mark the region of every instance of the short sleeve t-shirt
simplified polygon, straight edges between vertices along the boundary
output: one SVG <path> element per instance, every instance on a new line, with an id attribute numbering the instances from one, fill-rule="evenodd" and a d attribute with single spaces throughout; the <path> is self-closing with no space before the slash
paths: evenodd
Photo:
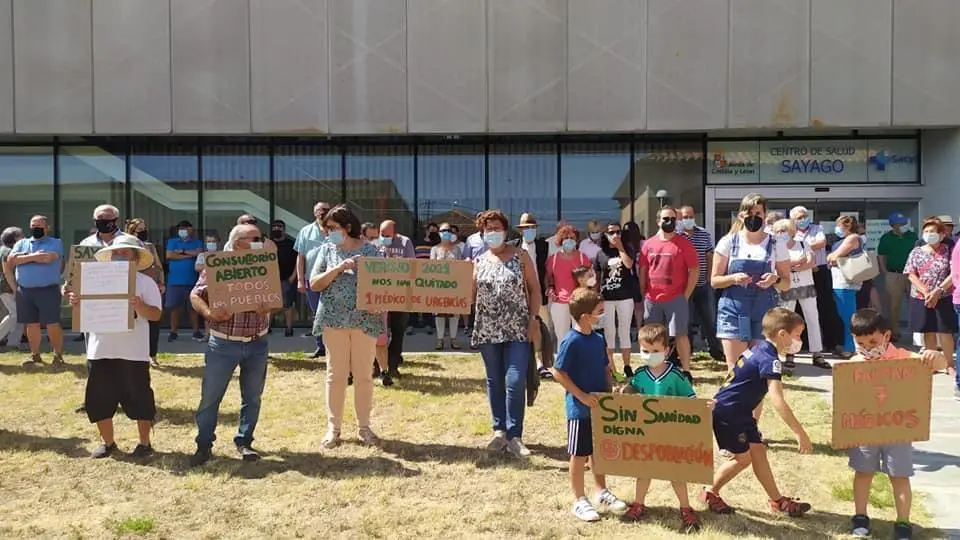
<path id="1" fill-rule="evenodd" d="M 763 400 L 767 393 L 769 380 L 781 380 L 782 367 L 776 348 L 767 340 L 744 352 L 727 375 L 715 397 L 716 403 L 714 410 L 720 417 L 733 419 L 750 417 L 753 411 Z"/>
<path id="2" fill-rule="evenodd" d="M 684 293 L 687 285 L 690 270 L 698 268 L 698 259 L 696 251 L 689 239 L 680 235 L 675 235 L 667 240 L 661 239 L 658 234 L 645 241 L 641 249 L 639 260 L 641 266 L 647 268 L 645 297 L 655 302 L 663 302 L 668 301 Z"/>
<path id="3" fill-rule="evenodd" d="M 559 252 L 549 256 L 546 262 L 546 275 L 548 280 L 552 280 L 554 290 L 557 297 L 557 303 L 564 304 L 568 303 L 573 292 L 578 285 L 573 277 L 573 270 L 579 266 L 591 267 L 591 264 L 588 258 L 582 253 L 578 252 L 578 256 L 566 257 Z"/>
<path id="4" fill-rule="evenodd" d="M 633 299 L 637 285 L 636 277 L 632 267 L 624 265 L 618 250 L 614 249 L 608 249 L 599 251 L 594 261 L 594 270 L 597 275 L 600 286 L 600 293 L 603 300 L 608 301 L 615 301 Z M 636 254 L 630 246 L 625 246 L 625 251 L 630 258 L 636 260 Z"/>
<path id="5" fill-rule="evenodd" d="M 733 240 L 733 236 L 729 234 L 720 239 L 716 246 L 715 253 L 726 257 L 732 262 L 734 260 L 764 260 L 767 256 L 767 245 L 772 239 L 775 243 L 772 253 L 773 260 L 771 266 L 772 271 L 774 263 L 786 261 L 790 259 L 789 251 L 785 241 L 776 239 L 769 235 L 756 245 L 748 242 L 744 232 L 740 230 L 738 241 L 737 239 L 738 248 L 735 256 L 731 257 Z"/>
<path id="6" fill-rule="evenodd" d="M 946 279 L 951 273 L 951 252 L 948 246 L 942 244 L 933 250 L 929 250 L 925 247 L 914 248 L 911 252 L 904 267 L 904 273 L 916 275 L 928 290 L 932 290 Z M 911 283 L 911 297 L 923 299 L 923 294 Z"/>
<path id="7" fill-rule="evenodd" d="M 583 334 L 573 328 L 560 343 L 555 368 L 565 373 L 577 387 L 586 393 L 601 392 L 606 392 L 610 390 L 608 383 L 608 359 L 606 353 L 606 346 L 603 336 L 595 332 L 588 334 Z M 567 419 L 573 420 L 590 418 L 590 409 L 568 392 L 565 398 L 565 406 Z"/>
<path id="8" fill-rule="evenodd" d="M 682 397 L 695 397 L 695 392 L 689 381 L 679 368 L 672 364 L 668 364 L 667 369 L 657 377 L 647 366 L 636 372 L 630 383 L 631 387 L 641 394 L 648 395 Z"/>
<path id="9" fill-rule="evenodd" d="M 297 235 L 294 245 L 294 250 L 299 254 L 304 255 L 305 264 L 304 268 L 305 276 L 308 276 L 315 264 L 317 253 L 316 249 L 326 242 L 326 235 L 315 221 L 300 229 Z"/>
<path id="10" fill-rule="evenodd" d="M 196 257 L 173 259 L 168 258 L 168 285 L 181 286 L 194 286 L 198 278 L 198 273 L 195 268 Z M 203 250 L 203 242 L 198 239 L 181 240 L 180 238 L 170 238 L 166 244 L 166 252 Z"/>
<path id="11" fill-rule="evenodd" d="M 48 263 L 32 262 L 18 265 L 15 269 L 15 278 L 19 287 L 26 288 L 46 287 L 61 284 L 61 264 L 63 260 L 64 251 L 62 241 L 56 237 L 45 236 L 41 239 L 29 238 L 24 238 L 17 241 L 11 250 L 11 254 L 16 253 L 30 254 L 40 252 L 56 253 L 58 258 Z"/>
<path id="12" fill-rule="evenodd" d="M 145 318 L 135 317 L 133 331 L 113 333 L 102 333 L 92 332 L 88 333 L 87 354 L 87 360 L 118 359 L 132 361 L 149 362 L 149 323 Z M 144 274 L 137 272 L 135 286 L 136 295 L 141 297 L 146 305 L 158 308 L 162 306 L 161 294 L 155 280 Z"/>
<path id="13" fill-rule="evenodd" d="M 911 231 L 904 231 L 902 235 L 897 234 L 891 230 L 883 234 L 880 239 L 877 246 L 877 255 L 885 257 L 886 270 L 890 272 L 902 273 L 908 257 L 918 240 L 917 235 Z"/>

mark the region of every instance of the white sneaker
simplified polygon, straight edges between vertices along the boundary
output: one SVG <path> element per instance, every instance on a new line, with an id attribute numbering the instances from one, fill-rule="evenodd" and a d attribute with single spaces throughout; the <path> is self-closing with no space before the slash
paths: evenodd
<path id="1" fill-rule="evenodd" d="M 362 444 L 369 446 L 374 446 L 379 443 L 379 439 L 369 427 L 364 427 L 359 429 L 358 434 L 358 438 Z"/>
<path id="2" fill-rule="evenodd" d="M 627 504 L 615 496 L 610 490 L 605 488 L 598 495 L 598 504 L 604 506 L 610 511 L 619 512 L 625 511 L 627 508 Z"/>
<path id="3" fill-rule="evenodd" d="M 513 438 L 508 441 L 506 448 L 507 452 L 518 458 L 525 458 L 531 455 L 530 450 L 525 446 L 520 438 Z"/>
<path id="4" fill-rule="evenodd" d="M 502 431 L 495 431 L 493 437 L 490 441 L 487 446 L 488 451 L 495 452 L 501 452 L 506 449 L 507 445 L 506 433 Z"/>
<path id="5" fill-rule="evenodd" d="M 594 522 L 600 520 L 600 515 L 586 497 L 582 497 L 575 502 L 572 509 L 572 513 L 579 519 L 586 522 Z"/>
<path id="6" fill-rule="evenodd" d="M 334 448 L 339 445 L 341 441 L 339 432 L 332 429 L 329 429 L 324 437 L 321 442 L 321 445 L 323 448 L 330 449 Z"/>

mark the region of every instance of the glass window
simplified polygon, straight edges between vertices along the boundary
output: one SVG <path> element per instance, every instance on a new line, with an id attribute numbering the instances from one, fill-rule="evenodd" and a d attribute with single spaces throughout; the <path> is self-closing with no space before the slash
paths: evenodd
<path id="1" fill-rule="evenodd" d="M 703 162 L 702 145 L 700 141 L 678 141 L 676 142 L 638 144 L 635 150 L 634 161 L 634 195 L 633 216 L 644 235 L 648 236 L 656 231 L 655 214 L 662 204 L 678 207 L 689 205 L 695 209 L 697 223 L 701 226 L 705 224 Z"/>
<path id="2" fill-rule="evenodd" d="M 123 228 L 123 222 L 130 217 L 125 211 L 125 196 L 126 162 L 124 147 L 62 146 L 59 153 L 60 181 L 60 233 L 65 244 L 75 245 L 93 231 L 92 215 L 95 208 L 101 204 L 112 204 L 120 210 L 120 220 L 119 227 Z"/>
<path id="3" fill-rule="evenodd" d="M 610 222 L 628 222 L 631 216 L 630 175 L 630 149 L 628 144 L 563 144 L 561 148 L 561 217 L 573 225 L 584 234 L 587 222 L 591 220 L 596 220 L 603 224 Z"/>
<path id="4" fill-rule="evenodd" d="M 457 226 L 462 236 L 468 235 L 475 231 L 474 224 L 476 214 L 484 209 L 485 155 L 484 147 L 480 145 L 450 146 L 420 146 L 418 153 L 418 218 L 421 236 L 426 224 L 433 222 L 438 224 L 446 222 Z"/>
<path id="5" fill-rule="evenodd" d="M 130 179 L 132 207 L 129 212 L 129 218 L 138 217 L 144 219 L 154 243 L 163 246 L 168 238 L 175 235 L 174 226 L 181 220 L 189 220 L 195 227 L 199 227 L 198 188 L 198 156 L 195 146 L 158 143 L 134 145 L 131 151 Z"/>
<path id="6" fill-rule="evenodd" d="M 274 163 L 276 183 L 275 189 L 274 212 L 275 218 L 284 220 L 289 235 L 295 237 L 301 228 L 314 221 L 313 210 L 315 203 L 322 201 L 327 202 L 332 206 L 338 205 L 343 197 L 341 171 L 341 151 L 334 147 L 290 145 L 277 147 L 275 151 Z"/>
<path id="7" fill-rule="evenodd" d="M 241 146 L 212 146 L 203 148 L 202 168 L 203 172 L 203 227 L 206 234 L 216 234 L 224 244 L 230 231 L 236 224 L 239 215 L 248 214 L 258 219 L 261 232 L 269 233 L 270 212 L 271 208 L 269 188 L 270 176 L 270 166 L 268 150 L 265 146 L 251 145 Z"/>
<path id="8" fill-rule="evenodd" d="M 363 146 L 348 148 L 346 158 L 346 201 L 356 213 L 361 222 L 368 221 L 376 223 L 388 219 L 394 220 L 399 233 L 415 238 L 414 187 L 414 159 L 411 147 L 399 146 Z"/>
<path id="9" fill-rule="evenodd" d="M 540 225 L 541 233 L 552 233 L 558 220 L 557 211 L 557 184 L 558 180 L 557 159 L 557 146 L 553 144 L 508 144 L 491 146 L 489 159 L 490 175 L 490 208 L 499 209 L 507 216 L 512 229 L 519 221 L 520 214 L 530 212 L 535 215 Z"/>
<path id="10" fill-rule="evenodd" d="M 41 214 L 47 216 L 51 221 L 50 225 L 56 230 L 60 225 L 54 222 L 54 188 L 53 184 L 54 172 L 53 148 L 49 147 L 0 147 L 0 215 L 4 216 L 5 225 L 20 227 L 29 235 L 29 220 L 34 215 Z"/>

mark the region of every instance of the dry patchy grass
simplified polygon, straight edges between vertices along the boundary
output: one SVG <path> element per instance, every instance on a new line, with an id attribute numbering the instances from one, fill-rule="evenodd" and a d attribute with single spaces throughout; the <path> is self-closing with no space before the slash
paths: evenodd
<path id="1" fill-rule="evenodd" d="M 216 458 L 201 470 L 188 470 L 186 461 L 194 448 L 193 412 L 199 398 L 202 357 L 163 358 L 164 367 L 152 373 L 160 413 L 153 440 L 159 455 L 142 464 L 127 458 L 93 461 L 86 456 L 96 442 L 95 430 L 76 409 L 82 398 L 84 368 L 76 356 L 64 370 L 19 368 L 20 355 L 0 356 L 0 537 L 76 538 L 129 537 L 161 538 L 466 537 L 475 538 L 676 537 L 676 501 L 667 483 L 656 482 L 647 502 L 656 508 L 649 523 L 625 526 L 610 515 L 598 524 L 581 524 L 569 512 L 571 498 L 566 475 L 565 432 L 561 389 L 553 383 L 544 384 L 537 404 L 527 411 L 525 440 L 535 454 L 526 464 L 482 451 L 490 433 L 482 364 L 475 355 L 410 357 L 405 365 L 405 377 L 393 389 L 376 388 L 374 428 L 384 441 L 380 450 L 355 444 L 352 412 L 348 412 L 343 432 L 348 442 L 335 450 L 319 450 L 325 424 L 323 365 L 299 358 L 272 359 L 255 446 L 265 453 L 262 462 L 244 465 L 230 450 L 239 406 L 238 386 L 233 382 L 222 406 Z M 787 397 L 817 444 L 816 455 L 798 456 L 792 437 L 772 410 L 765 414 L 762 427 L 772 442 L 771 461 L 783 492 L 812 501 L 815 510 L 807 519 L 791 520 L 769 514 L 762 491 L 750 472 L 741 476 L 725 492 L 728 501 L 740 509 L 733 517 L 702 514 L 705 538 L 823 538 L 845 533 L 853 504 L 841 499 L 850 482 L 845 455 L 829 450 L 829 410 L 820 393 L 791 380 Z M 702 362 L 700 394 L 711 395 L 724 374 Z M 135 444 L 135 426 L 124 418 L 117 421 L 118 444 L 128 453 Z M 886 505 L 873 511 L 877 534 L 888 535 L 893 511 Z M 633 481 L 614 477 L 610 486 L 626 500 L 632 499 Z M 935 537 L 934 531 L 924 530 L 917 537 Z"/>

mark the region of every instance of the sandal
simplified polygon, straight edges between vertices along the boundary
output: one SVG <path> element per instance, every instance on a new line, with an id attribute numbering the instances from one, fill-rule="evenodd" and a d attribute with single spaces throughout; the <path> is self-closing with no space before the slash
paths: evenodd
<path id="1" fill-rule="evenodd" d="M 824 359 L 823 355 L 818 353 L 813 355 L 812 360 L 812 366 L 816 367 L 829 370 L 833 367 Z"/>

